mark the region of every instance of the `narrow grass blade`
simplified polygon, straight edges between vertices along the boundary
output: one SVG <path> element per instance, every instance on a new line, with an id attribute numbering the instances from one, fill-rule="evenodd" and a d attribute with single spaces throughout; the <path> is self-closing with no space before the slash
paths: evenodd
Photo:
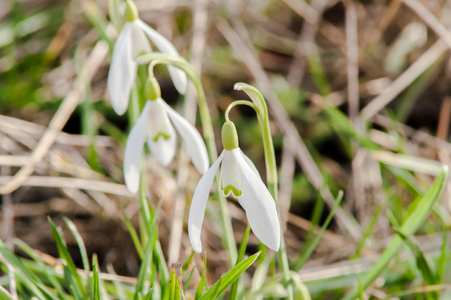
<path id="1" fill-rule="evenodd" d="M 113 280 L 112 282 L 116 290 L 115 295 L 118 298 L 116 299 L 125 300 L 129 298 L 126 295 L 126 294 L 123 283 L 116 280 Z M 108 273 L 113 275 L 117 275 L 112 265 L 110 263 L 108 266 L 107 264 L 107 269 Z"/>
<path id="2" fill-rule="evenodd" d="M 322 67 L 321 58 L 318 52 L 318 50 L 315 45 L 314 50 L 308 57 L 308 60 L 310 69 L 313 79 L 314 82 L 318 90 L 320 95 L 325 96 L 329 95 L 331 91 L 331 88 L 326 76 L 324 72 Z"/>
<path id="3" fill-rule="evenodd" d="M 162 282 L 168 282 L 170 277 L 170 275 L 164 255 L 158 236 L 158 232 L 156 232 L 154 238 L 154 249 L 156 260 L 157 258 L 159 275 L 160 277 Z"/>
<path id="4" fill-rule="evenodd" d="M 47 287 L 43 284 L 41 284 L 37 283 L 36 285 L 46 297 L 46 299 L 58 300 L 59 298 L 54 295 L 54 294 L 49 291 Z"/>
<path id="5" fill-rule="evenodd" d="M 360 252 L 363 248 L 368 239 L 373 231 L 374 228 L 379 220 L 379 218 L 383 211 L 386 206 L 386 202 L 382 204 L 377 206 L 367 226 L 363 232 L 362 234 L 362 238 L 358 241 L 357 246 L 357 248 L 355 252 L 352 256 L 351 258 L 356 258 L 360 256 Z"/>
<path id="6" fill-rule="evenodd" d="M 114 44 L 112 40 L 107 33 L 107 29 L 108 23 L 103 14 L 99 9 L 95 2 L 85 2 L 84 5 L 85 11 L 85 15 L 92 25 L 96 30 L 103 40 L 104 39 L 109 44 L 111 51 L 112 51 Z"/>
<path id="7" fill-rule="evenodd" d="M 122 205 L 121 206 L 121 210 L 124 217 L 125 223 L 133 242 L 139 257 L 140 257 L 141 261 L 143 258 L 143 253 L 144 251 L 138 235 L 130 220 L 126 214 Z"/>
<path id="8" fill-rule="evenodd" d="M 358 279 L 359 283 L 358 288 L 359 286 L 359 300 L 364 300 L 365 298 L 363 292 L 364 294 L 364 290 L 362 286 L 362 283 L 361 278 L 359 273 L 358 275 Z"/>
<path id="9" fill-rule="evenodd" d="M 202 275 L 200 281 L 196 290 L 195 299 L 199 299 L 201 298 L 203 293 L 207 286 L 206 272 L 207 266 L 207 257 L 206 252 L 204 255 L 202 271 Z"/>
<path id="10" fill-rule="evenodd" d="M 187 290 L 191 281 L 191 279 L 195 269 L 193 267 L 192 269 L 188 276 L 185 280 L 183 290 L 185 294 Z"/>
<path id="11" fill-rule="evenodd" d="M 152 240 L 154 239 L 149 239 L 147 244 L 145 248 L 145 251 L 143 259 L 141 263 L 141 265 L 138 276 L 138 281 L 136 286 L 136 290 L 134 299 L 138 299 L 138 294 L 143 294 L 144 290 L 144 283 L 146 279 L 151 262 L 153 258 L 153 249 Z"/>
<path id="12" fill-rule="evenodd" d="M 98 268 L 97 264 L 93 261 L 92 274 L 91 294 L 91 299 L 98 300 L 102 299 L 101 298 L 100 295 L 99 280 L 99 276 L 97 268 Z"/>
<path id="13" fill-rule="evenodd" d="M 170 294 L 169 299 L 172 300 L 179 300 L 181 299 L 180 284 L 177 278 L 176 272 L 175 271 L 174 266 L 172 266 L 170 276 Z"/>
<path id="14" fill-rule="evenodd" d="M 293 282 L 294 290 L 294 296 L 293 298 L 297 300 L 311 300 L 311 297 L 307 287 L 306 286 L 302 281 L 298 273 L 292 272 L 291 271 L 290 276 Z"/>
<path id="15" fill-rule="evenodd" d="M 231 269 L 226 274 L 222 276 L 220 280 L 213 285 L 200 299 L 202 300 L 211 299 L 215 299 L 211 297 L 215 295 L 220 296 L 234 281 L 238 279 L 241 274 L 249 268 L 258 257 L 261 254 L 258 251 L 257 253 L 242 261 Z"/>
<path id="16" fill-rule="evenodd" d="M 438 262 L 438 266 L 437 275 L 438 283 L 443 283 L 444 275 L 446 270 L 447 264 L 447 256 L 448 252 L 447 251 L 448 229 L 445 223 L 442 226 L 442 238 L 443 240 L 441 248 L 441 254 Z"/>
<path id="17" fill-rule="evenodd" d="M 134 299 L 138 299 L 140 295 L 144 294 L 144 284 L 147 277 L 149 268 L 151 268 L 151 263 L 153 258 L 154 250 L 155 237 L 157 230 L 157 220 L 156 216 L 157 216 L 161 208 L 162 200 L 160 200 L 154 215 L 153 219 L 150 219 L 150 213 L 148 210 L 149 216 L 148 214 L 150 224 L 148 228 L 150 236 L 147 240 L 147 245 L 146 243 L 144 255 L 139 272 L 138 277 Z M 142 204 L 147 206 L 147 210 L 149 209 L 148 205 L 145 200 Z M 144 196 L 140 198 L 145 198 Z"/>
<path id="18" fill-rule="evenodd" d="M 181 273 L 183 277 L 184 275 L 184 274 L 188 268 L 192 261 L 192 259 L 194 256 L 195 252 L 193 250 L 190 255 L 186 260 L 185 262 L 182 266 L 182 270 Z"/>
<path id="19" fill-rule="evenodd" d="M 84 269 L 87 274 L 89 273 L 90 269 L 89 261 L 86 248 L 83 240 L 80 234 L 75 225 L 72 221 L 65 217 L 66 218 L 62 218 L 75 238 L 76 241 L 79 248 L 82 261 Z"/>
<path id="20" fill-rule="evenodd" d="M 351 136 L 357 139 L 362 146 L 368 149 L 376 150 L 380 147 L 367 137 L 358 132 L 347 116 L 337 108 L 333 106 L 328 106 L 324 111 L 330 121 L 331 126 L 338 132 L 342 132 Z"/>
<path id="21" fill-rule="evenodd" d="M 414 253 L 417 268 L 419 269 L 422 275 L 424 281 L 428 286 L 433 285 L 437 283 L 437 279 L 432 271 L 430 266 L 428 262 L 423 254 L 417 245 L 408 237 L 398 230 L 395 230 L 397 234 L 401 237 L 403 241 L 410 249 Z M 424 297 L 428 300 L 438 300 L 438 293 L 435 291 L 431 292 L 426 292 Z"/>
<path id="22" fill-rule="evenodd" d="M 7 291 L 4 287 L 0 286 L 0 298 L 3 300 L 14 300 L 13 296 Z"/>
<path id="23" fill-rule="evenodd" d="M 437 161 L 418 157 L 408 155 L 398 154 L 393 153 L 386 151 L 371 151 L 371 157 L 380 162 L 388 165 L 421 173 L 426 174 L 437 176 L 442 170 L 441 164 Z"/>
<path id="24" fill-rule="evenodd" d="M 247 244 L 250 231 L 250 226 L 248 225 L 244 234 L 241 245 L 240 246 L 237 259 L 237 265 L 244 257 L 245 251 L 247 247 Z M 238 280 L 232 284 L 231 289 L 229 295 L 229 299 L 234 300 L 232 299 L 236 299 L 237 294 L 240 281 Z"/>
<path id="25" fill-rule="evenodd" d="M 153 294 L 153 289 L 152 289 L 141 299 L 146 300 L 152 300 Z"/>
<path id="26" fill-rule="evenodd" d="M 400 231 L 407 236 L 414 234 L 423 223 L 431 210 L 435 201 L 437 200 L 446 184 L 449 170 L 447 166 L 444 166 L 442 172 L 436 179 L 434 184 L 424 196 L 402 225 Z M 379 259 L 365 276 L 362 281 L 362 286 L 364 290 L 373 282 L 386 267 L 392 258 L 400 249 L 403 243 L 402 239 L 397 234 L 383 252 Z M 359 287 L 355 287 L 350 293 L 345 296 L 344 300 L 353 300 L 359 295 Z"/>
<path id="27" fill-rule="evenodd" d="M 60 283 L 56 277 L 55 276 L 43 262 L 33 249 L 22 241 L 20 240 L 15 240 L 15 245 L 17 246 L 23 251 L 32 259 L 37 263 L 37 267 L 44 273 L 47 279 L 56 291 L 60 299 L 61 298 L 62 299 L 67 297 Z"/>
<path id="28" fill-rule="evenodd" d="M 51 228 L 52 234 L 57 245 L 58 251 L 61 258 L 65 260 L 67 265 L 67 268 L 71 274 L 67 274 L 67 276 L 71 276 L 71 279 L 75 282 L 74 288 L 83 299 L 88 299 L 85 289 L 83 285 L 82 280 L 73 261 L 65 244 L 64 239 L 61 232 L 57 228 L 49 216 L 48 221 Z"/>
<path id="29" fill-rule="evenodd" d="M 297 261 L 293 269 L 296 272 L 300 270 L 301 268 L 311 255 L 319 243 L 321 239 L 323 234 L 326 230 L 333 218 L 335 214 L 336 209 L 338 208 L 343 198 L 343 193 L 341 190 L 336 198 L 336 199 L 333 207 L 324 223 L 315 239 L 311 242 L 307 249 L 304 253 Z"/>
<path id="30" fill-rule="evenodd" d="M 38 284 L 42 284 L 38 278 L 35 274 L 29 271 L 29 270 L 22 262 L 11 250 L 7 248 L 5 244 L 0 240 L 0 261 L 4 261 L 12 265 L 14 269 L 15 276 L 24 286 L 27 289 L 36 297 L 40 299 L 45 299 L 45 296 L 37 286 Z"/>

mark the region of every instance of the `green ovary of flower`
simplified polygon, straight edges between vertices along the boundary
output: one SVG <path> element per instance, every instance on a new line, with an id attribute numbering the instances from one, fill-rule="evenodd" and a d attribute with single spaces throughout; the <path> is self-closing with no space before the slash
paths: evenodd
<path id="1" fill-rule="evenodd" d="M 164 133 L 160 132 L 153 138 L 154 143 L 155 142 L 157 142 L 160 137 L 162 137 L 167 140 L 171 137 L 170 136 Z"/>
<path id="2" fill-rule="evenodd" d="M 131 22 L 135 21 L 138 17 L 138 11 L 136 6 L 133 1 L 126 1 L 126 7 L 124 15 L 125 15 L 125 19 L 127 22 Z"/>
<path id="3" fill-rule="evenodd" d="M 233 122 L 229 121 L 226 121 L 223 125 L 221 133 L 223 146 L 225 150 L 232 150 L 236 148 L 238 148 L 238 137 L 237 133 L 236 128 Z"/>

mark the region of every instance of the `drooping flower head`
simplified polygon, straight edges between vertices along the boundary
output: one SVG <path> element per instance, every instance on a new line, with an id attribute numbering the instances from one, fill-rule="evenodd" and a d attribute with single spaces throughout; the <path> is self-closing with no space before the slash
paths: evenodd
<path id="1" fill-rule="evenodd" d="M 135 80 L 137 71 L 137 64 L 134 58 L 143 53 L 153 52 L 148 39 L 150 39 L 160 52 L 176 56 L 180 56 L 178 52 L 172 44 L 166 38 L 139 19 L 137 9 L 135 5 L 132 1 L 126 0 L 125 23 L 116 41 L 114 46 L 108 78 L 107 87 L 113 108 L 117 114 L 122 115 L 126 110 L 128 106 L 131 89 Z M 172 66 L 168 66 L 168 70 L 176 88 L 181 94 L 185 94 L 187 89 L 187 78 L 185 73 L 181 70 Z"/>
<path id="2" fill-rule="evenodd" d="M 147 101 L 136 123 L 130 132 L 125 148 L 124 161 L 124 174 L 125 182 L 129 190 L 133 193 L 138 192 L 141 166 L 142 153 L 146 140 L 151 152 L 163 166 L 168 165 L 173 159 L 176 151 L 177 137 L 174 128 L 178 131 L 187 148 L 195 168 L 203 175 L 208 168 L 209 164 L 208 156 L 205 144 L 199 132 L 184 118 L 174 110 L 161 98 L 159 86 L 154 77 L 148 79 L 146 86 Z"/>
<path id="3" fill-rule="evenodd" d="M 256 168 L 249 158 L 242 152 L 238 145 L 238 138 L 235 126 L 232 122 L 228 121 L 223 125 L 222 132 L 222 140 L 224 149 L 216 161 L 204 175 L 199 182 L 195 190 L 191 204 L 189 215 L 188 226 L 189 236 L 192 247 L 197 252 L 202 252 L 201 237 L 201 230 L 207 201 L 216 172 L 221 164 L 219 189 L 226 197 L 232 195 L 237 198 L 240 204 L 244 209 L 251 228 L 253 232 L 260 240 L 264 244 L 275 251 L 278 251 L 280 246 L 280 225 L 275 202 L 268 189 L 262 181 Z"/>

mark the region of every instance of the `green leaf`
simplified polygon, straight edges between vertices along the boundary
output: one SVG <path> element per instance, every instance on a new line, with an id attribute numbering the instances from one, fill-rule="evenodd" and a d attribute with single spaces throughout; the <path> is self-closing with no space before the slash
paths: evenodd
<path id="1" fill-rule="evenodd" d="M 237 265 L 244 257 L 245 251 L 247 247 L 247 244 L 250 231 L 250 226 L 248 225 L 244 234 L 239 250 L 237 260 Z M 231 289 L 229 295 L 229 299 L 234 300 L 232 299 L 236 299 L 237 293 L 238 291 L 239 279 L 232 284 Z"/>
<path id="2" fill-rule="evenodd" d="M 207 255 L 205 252 L 204 256 L 203 261 L 202 275 L 200 281 L 196 290 L 195 299 L 200 299 L 203 293 L 206 286 L 206 279 L 207 261 Z"/>
<path id="3" fill-rule="evenodd" d="M 155 211 L 153 219 L 151 219 L 150 214 L 149 208 L 147 201 L 142 201 L 141 204 L 148 207 L 141 210 L 144 211 L 148 211 L 145 213 L 149 219 L 150 224 L 148 225 L 147 229 L 150 235 L 147 241 L 145 248 L 144 256 L 141 265 L 138 276 L 138 281 L 136 286 L 136 290 L 135 294 L 134 299 L 138 299 L 139 295 L 143 293 L 144 284 L 148 275 L 148 271 L 151 267 L 151 263 L 153 258 L 154 251 L 155 237 L 157 233 L 157 220 L 156 216 L 157 216 L 160 210 L 162 202 L 161 198 Z M 142 194 L 140 198 L 145 198 Z"/>
<path id="4" fill-rule="evenodd" d="M 177 276 L 175 271 L 174 264 L 171 269 L 170 278 L 170 294 L 169 299 L 172 300 L 179 300 L 181 297 L 180 288 L 180 284 L 177 278 Z"/>
<path id="5" fill-rule="evenodd" d="M 90 269 L 89 261 L 86 248 L 83 240 L 80 234 L 75 225 L 72 221 L 65 217 L 63 219 L 66 224 L 73 235 L 74 236 L 80 251 L 80 253 L 82 260 L 83 266 L 86 273 L 87 274 L 89 273 Z"/>
<path id="6" fill-rule="evenodd" d="M 437 283 L 437 279 L 434 275 L 425 257 L 422 252 L 416 244 L 411 241 L 411 239 L 399 230 L 395 228 L 395 232 L 401 237 L 404 242 L 410 249 L 413 253 L 415 257 L 416 261 L 417 267 L 420 270 L 427 285 L 432 285 Z"/>
<path id="7" fill-rule="evenodd" d="M 233 282 L 239 278 L 243 272 L 249 268 L 258 257 L 261 252 L 257 252 L 257 253 L 242 261 L 231 269 L 226 274 L 222 276 L 220 280 L 213 285 L 200 299 L 202 300 L 211 299 L 216 299 L 211 297 L 215 295 L 217 296 L 221 295 Z"/>
<path id="8" fill-rule="evenodd" d="M 0 298 L 3 300 L 14 300 L 13 296 L 2 286 L 0 286 Z"/>
<path id="9" fill-rule="evenodd" d="M 101 298 L 100 295 L 99 280 L 99 276 L 97 268 L 98 268 L 96 263 L 97 262 L 93 261 L 92 279 L 91 290 L 91 299 L 98 300 L 102 299 Z"/>
<path id="10" fill-rule="evenodd" d="M 16 239 L 15 241 L 15 245 L 17 246 L 23 251 L 32 259 L 37 263 L 37 265 L 38 269 L 44 273 L 46 277 L 55 289 L 60 299 L 61 298 L 62 299 L 67 297 L 61 285 L 58 280 L 55 276 L 43 262 L 37 253 L 29 246 L 22 241 Z"/>
<path id="11" fill-rule="evenodd" d="M 366 136 L 361 134 L 355 127 L 351 122 L 347 116 L 337 108 L 334 106 L 328 105 L 324 111 L 330 121 L 329 123 L 336 132 L 342 132 L 357 139 L 361 145 L 368 149 L 376 150 L 379 149 L 379 146 Z"/>
<path id="12" fill-rule="evenodd" d="M 343 193 L 344 192 L 340 191 L 335 200 L 334 206 L 333 207 L 324 223 L 316 237 L 308 246 L 307 249 L 304 253 L 298 260 L 295 265 L 293 269 L 295 271 L 299 271 L 304 264 L 308 259 L 316 248 L 320 241 L 323 235 L 333 218 L 335 214 L 336 209 L 338 208 L 343 198 Z"/>
<path id="13" fill-rule="evenodd" d="M 448 242 L 447 244 L 448 236 L 448 229 L 446 225 L 447 224 L 442 223 L 442 238 L 443 240 L 441 248 L 441 254 L 438 263 L 437 277 L 438 283 L 442 283 L 444 278 L 445 270 L 446 272 L 447 260 L 447 248 Z"/>
<path id="14" fill-rule="evenodd" d="M 12 266 L 16 278 L 35 296 L 41 299 L 47 299 L 37 286 L 37 285 L 42 283 L 37 276 L 26 267 L 22 262 L 11 250 L 7 248 L 5 244 L 0 240 L 0 261 L 3 261 L 8 264 Z"/>
<path id="15" fill-rule="evenodd" d="M 126 214 L 123 206 L 121 204 L 121 210 L 124 217 L 125 223 L 126 226 L 129 232 L 137 252 L 140 259 L 143 259 L 143 253 L 144 251 L 142 246 L 138 235 L 130 220 Z"/>
<path id="16" fill-rule="evenodd" d="M 195 253 L 193 250 L 190 255 L 183 265 L 182 268 L 182 272 L 181 270 L 182 274 L 181 273 L 182 277 L 188 268 L 192 261 L 192 259 Z"/>
<path id="17" fill-rule="evenodd" d="M 293 299 L 300 300 L 311 300 L 311 297 L 307 287 L 306 286 L 302 281 L 298 273 L 292 272 L 291 271 L 290 276 L 293 282 L 294 288 L 294 292 Z"/>
<path id="18" fill-rule="evenodd" d="M 58 250 L 60 257 L 66 261 L 67 267 L 69 271 L 71 276 L 69 279 L 73 280 L 75 285 L 73 287 L 77 292 L 83 299 L 88 299 L 85 289 L 83 285 L 82 280 L 77 271 L 75 264 L 72 259 L 66 246 L 61 232 L 57 228 L 49 216 L 48 219 L 51 228 L 52 234 L 54 238 L 57 245 Z"/>
<path id="19" fill-rule="evenodd" d="M 444 166 L 442 171 L 435 181 L 434 185 L 429 190 L 421 199 L 412 212 L 401 226 L 400 230 L 406 237 L 414 234 L 423 223 L 432 209 L 433 205 L 440 195 L 443 189 L 446 185 L 449 171 L 448 167 Z M 400 236 L 396 235 L 385 249 L 379 259 L 365 276 L 362 281 L 362 288 L 365 289 L 383 272 L 390 261 L 396 254 L 402 246 L 403 242 Z M 359 287 L 355 287 L 350 293 L 346 295 L 345 300 L 353 300 L 359 295 Z"/>

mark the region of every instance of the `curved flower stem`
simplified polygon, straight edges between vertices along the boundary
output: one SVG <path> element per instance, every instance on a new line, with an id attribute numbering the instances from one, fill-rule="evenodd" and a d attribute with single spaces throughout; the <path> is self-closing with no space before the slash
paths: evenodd
<path id="1" fill-rule="evenodd" d="M 266 102 L 260 92 L 254 87 L 245 83 L 236 83 L 234 87 L 235 90 L 243 90 L 251 99 L 255 105 L 262 134 L 266 166 L 267 182 L 269 190 L 275 200 L 277 209 L 279 204 L 278 193 L 278 179 L 276 161 L 271 132 L 270 133 L 269 118 Z M 280 266 L 285 283 L 288 283 L 290 279 L 290 272 L 286 250 L 283 230 L 283 226 L 281 226 L 281 235 L 280 248 L 277 254 Z M 293 300 L 293 291 L 291 283 L 288 287 L 288 298 Z M 281 222 L 279 212 L 279 222 Z"/>
<path id="2" fill-rule="evenodd" d="M 235 100 L 237 101 L 233 101 L 227 108 L 225 112 L 225 120 L 228 122 L 230 122 L 229 115 L 230 111 L 234 106 L 241 105 L 245 105 L 250 107 L 254 109 L 258 116 L 258 109 L 256 105 L 251 102 L 247 100 Z"/>
<path id="3" fill-rule="evenodd" d="M 210 163 L 213 163 L 217 158 L 217 153 L 213 128 L 205 94 L 199 78 L 194 69 L 188 61 L 181 57 L 156 52 L 141 55 L 137 59 L 138 64 L 149 64 L 149 76 L 153 76 L 153 69 L 156 64 L 165 64 L 174 66 L 184 71 L 195 86 L 198 97 L 199 111 L 202 125 L 203 133 L 209 155 Z M 237 251 L 236 247 L 231 223 L 231 219 L 229 214 L 225 197 L 218 192 L 222 225 L 224 231 L 222 238 L 228 252 L 230 265 L 234 265 L 237 257 Z M 217 182 L 219 182 L 219 175 L 217 172 L 216 177 Z"/>

